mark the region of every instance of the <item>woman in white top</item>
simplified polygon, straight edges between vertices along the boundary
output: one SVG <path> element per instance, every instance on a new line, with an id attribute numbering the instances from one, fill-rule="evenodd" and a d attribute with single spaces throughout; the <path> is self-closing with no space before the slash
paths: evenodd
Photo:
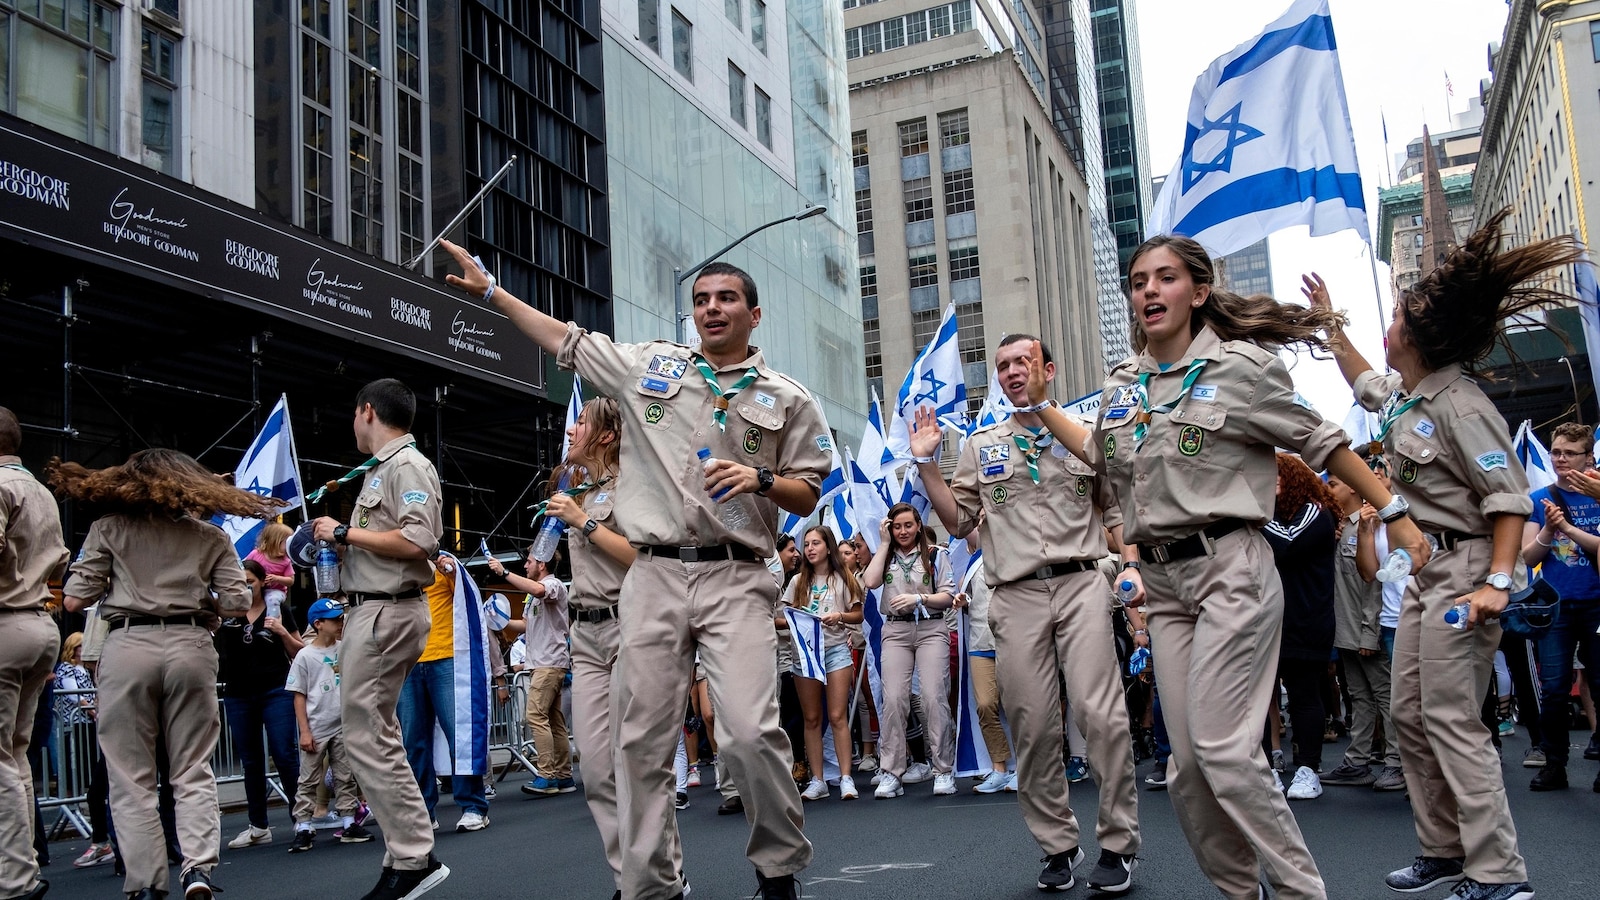
<path id="1" fill-rule="evenodd" d="M 854 679 L 847 626 L 862 622 L 864 590 L 842 558 L 836 538 L 830 528 L 815 525 L 804 534 L 801 567 L 784 592 L 785 604 L 818 617 L 822 623 L 824 668 L 826 676 L 827 704 L 840 770 L 840 799 L 847 800 L 859 798 L 851 773 L 851 741 L 849 721 L 849 702 Z M 803 675 L 798 662 L 792 670 L 804 721 L 806 753 L 812 779 L 802 795 L 806 800 L 825 799 L 830 791 L 821 777 L 823 770 L 822 710 L 824 682 Z M 790 628 L 786 615 L 779 614 L 774 621 L 781 630 Z"/>

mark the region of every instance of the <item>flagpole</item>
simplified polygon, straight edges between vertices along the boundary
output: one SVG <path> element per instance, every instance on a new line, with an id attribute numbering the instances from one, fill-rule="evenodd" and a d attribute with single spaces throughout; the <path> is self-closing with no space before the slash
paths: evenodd
<path id="1" fill-rule="evenodd" d="M 299 458 L 293 435 L 292 422 L 285 392 L 279 395 L 284 409 L 284 428 L 288 435 L 291 457 L 295 470 L 295 475 L 299 489 L 299 507 L 302 517 L 302 521 L 309 519 L 305 506 L 305 498 L 304 481 L 299 468 Z"/>
<path id="2" fill-rule="evenodd" d="M 1373 282 L 1375 302 L 1378 315 L 1378 327 L 1380 339 L 1380 346 L 1387 350 L 1387 324 L 1385 320 L 1385 311 L 1376 262 L 1377 262 L 1375 249 L 1368 243 L 1367 251 Z"/>
<path id="3" fill-rule="evenodd" d="M 474 210 L 478 207 L 488 193 L 492 189 L 504 178 L 516 161 L 516 156 L 512 155 L 503 165 L 496 174 L 489 179 L 478 192 L 457 214 L 417 255 L 402 264 L 402 268 L 413 269 L 433 250 L 444 237 L 450 233 Z"/>

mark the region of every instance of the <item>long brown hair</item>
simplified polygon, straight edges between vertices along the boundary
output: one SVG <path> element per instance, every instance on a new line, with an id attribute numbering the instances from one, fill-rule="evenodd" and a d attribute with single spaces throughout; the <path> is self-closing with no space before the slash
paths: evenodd
<path id="1" fill-rule="evenodd" d="M 1321 308 L 1280 303 L 1264 293 L 1247 297 L 1219 288 L 1215 282 L 1215 274 L 1209 254 L 1199 243 L 1188 237 L 1166 234 L 1151 237 L 1138 246 L 1129 263 L 1130 275 L 1134 263 L 1144 254 L 1164 247 L 1174 254 L 1188 271 L 1196 287 L 1210 286 L 1209 298 L 1190 315 L 1191 336 L 1198 333 L 1201 327 L 1209 325 L 1222 341 L 1249 341 L 1270 349 L 1301 346 L 1318 355 L 1331 352 L 1325 332 L 1344 325 L 1347 320 L 1343 313 Z M 1148 338 L 1136 315 L 1131 317 L 1131 335 L 1134 348 L 1142 353 L 1148 343 Z"/>
<path id="2" fill-rule="evenodd" d="M 1423 365 L 1433 371 L 1455 363 L 1470 369 L 1483 362 L 1500 342 L 1511 352 L 1504 330 L 1507 321 L 1539 306 L 1569 303 L 1568 296 L 1542 285 L 1527 283 L 1554 268 L 1582 261 L 1584 248 L 1570 235 L 1532 242 L 1513 249 L 1503 249 L 1503 226 L 1512 209 L 1499 210 L 1438 266 L 1400 295 L 1398 306 L 1409 342 L 1414 346 Z"/>
<path id="3" fill-rule="evenodd" d="M 571 487 L 581 483 L 583 479 L 596 480 L 618 469 L 622 424 L 617 400 L 602 396 L 585 402 L 581 414 L 589 430 L 583 443 L 569 448 L 568 457 L 552 471 L 547 487 L 550 495 L 558 491 L 561 478 L 566 476 Z M 571 459 L 579 457 L 598 461 L 600 471 L 591 473 Z M 612 434 L 611 442 L 602 442 L 601 438 L 607 431 Z"/>
<path id="4" fill-rule="evenodd" d="M 901 502 L 890 508 L 886 514 L 886 518 L 891 524 L 900 513 L 912 513 L 917 526 L 918 557 L 922 562 L 931 581 L 934 577 L 935 561 L 935 549 L 927 537 L 927 530 L 917 509 L 909 503 Z M 894 541 L 892 531 L 889 539 L 891 554 L 898 551 L 898 546 Z"/>
<path id="5" fill-rule="evenodd" d="M 1313 504 L 1324 510 L 1337 514 L 1340 507 L 1327 484 L 1297 455 L 1279 452 L 1276 456 L 1279 485 L 1276 497 L 1274 518 L 1284 522 L 1290 519 L 1308 504 Z"/>
<path id="6" fill-rule="evenodd" d="M 47 481 L 58 495 L 93 506 L 100 513 L 138 516 L 189 515 L 205 519 L 218 512 L 241 517 L 262 519 L 275 517 L 285 501 L 255 494 L 228 484 L 184 453 L 171 449 L 157 448 L 135 452 L 124 464 L 91 471 L 82 465 L 53 458 L 45 468 Z"/>
<path id="7" fill-rule="evenodd" d="M 808 538 L 813 531 L 821 536 L 825 544 L 831 573 L 843 579 L 848 595 L 848 603 L 844 604 L 840 611 L 845 611 L 864 600 L 864 590 L 852 571 L 844 565 L 836 536 L 830 528 L 818 525 L 805 530 L 804 536 Z M 790 605 L 800 609 L 805 605 L 801 598 L 808 598 L 810 589 L 816 578 L 816 568 L 805 556 L 802 549 L 800 567 L 793 580 Z"/>

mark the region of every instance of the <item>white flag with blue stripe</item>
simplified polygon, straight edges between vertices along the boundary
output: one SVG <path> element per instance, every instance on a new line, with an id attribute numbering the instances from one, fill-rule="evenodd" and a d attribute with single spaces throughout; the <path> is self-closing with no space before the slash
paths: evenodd
<path id="1" fill-rule="evenodd" d="M 898 458 L 889 450 L 883 425 L 881 405 L 875 389 L 872 392 L 867 425 L 860 444 L 860 451 L 854 459 L 876 488 L 886 504 L 891 505 L 899 495 L 901 488 L 896 470 L 905 464 L 906 460 Z"/>
<path id="2" fill-rule="evenodd" d="M 1374 441 L 1381 426 L 1378 414 L 1368 410 L 1359 403 L 1353 403 L 1342 424 L 1343 429 L 1350 441 L 1350 447 L 1360 453 L 1364 453 L 1369 445 Z"/>
<path id="3" fill-rule="evenodd" d="M 878 528 L 887 511 L 888 505 L 854 459 L 848 459 L 851 481 L 846 506 L 840 512 L 842 521 L 847 521 L 855 533 L 860 535 L 867 544 L 869 552 L 876 553 L 879 543 Z M 862 629 L 865 642 L 865 667 L 867 671 L 867 685 L 874 699 L 876 709 L 883 709 L 882 681 L 881 674 L 883 620 L 879 609 L 881 589 L 866 591 L 864 604 Z"/>
<path id="4" fill-rule="evenodd" d="M 299 476 L 286 395 L 281 395 L 260 432 L 247 450 L 234 476 L 235 486 L 259 495 L 273 497 L 288 502 L 288 508 L 299 508 L 304 515 L 304 490 Z M 215 521 L 229 537 L 241 558 L 253 550 L 258 536 L 265 524 L 264 520 L 221 515 Z"/>
<path id="5" fill-rule="evenodd" d="M 917 355 L 897 394 L 895 412 L 886 436 L 888 449 L 896 458 L 910 460 L 909 431 L 917 407 L 931 406 L 942 423 L 965 430 L 967 422 L 967 394 L 958 341 L 958 330 L 954 303 L 946 307 L 938 329 L 933 338 Z"/>
<path id="6" fill-rule="evenodd" d="M 1529 485 L 1530 491 L 1537 491 L 1555 484 L 1557 480 L 1552 460 L 1548 450 L 1534 434 L 1530 420 L 1524 420 L 1516 433 L 1513 444 L 1515 453 L 1525 471 Z"/>
<path id="7" fill-rule="evenodd" d="M 1575 284 L 1584 338 L 1590 361 L 1590 372 L 1596 397 L 1600 399 L 1600 365 L 1596 365 L 1596 359 L 1600 357 L 1600 285 L 1595 266 L 1585 249 L 1584 258 L 1575 265 Z M 1596 442 L 1595 457 L 1600 462 L 1600 442 Z"/>
<path id="8" fill-rule="evenodd" d="M 1326 0 L 1298 0 L 1261 34 L 1214 61 L 1193 86 L 1182 155 L 1166 181 L 1152 211 L 1147 234 L 1173 233 L 1193 237 L 1215 257 L 1243 249 L 1276 231 L 1296 225 L 1309 225 L 1312 237 L 1352 228 L 1370 244 L 1367 214 L 1334 33 Z"/>
<path id="9" fill-rule="evenodd" d="M 784 612 L 793 639 L 795 659 L 800 669 L 799 676 L 826 683 L 827 679 L 824 657 L 824 643 L 823 626 L 819 617 L 793 607 L 786 606 Z"/>
<path id="10" fill-rule="evenodd" d="M 566 461 L 570 448 L 570 431 L 578 422 L 583 404 L 581 392 L 581 379 L 575 374 L 573 377 L 571 394 L 567 408 L 563 437 L 562 459 Z"/>
<path id="11" fill-rule="evenodd" d="M 985 776 L 992 770 L 992 760 L 982 736 L 968 650 L 969 613 L 964 608 L 957 617 L 958 658 L 957 682 L 956 748 L 954 774 L 958 777 L 972 777 Z M 965 568 L 955 568 L 958 591 L 969 593 L 973 579 L 982 577 L 981 550 L 970 554 L 964 561 Z M 953 563 L 959 548 L 967 548 L 965 541 L 951 541 L 951 554 Z"/>

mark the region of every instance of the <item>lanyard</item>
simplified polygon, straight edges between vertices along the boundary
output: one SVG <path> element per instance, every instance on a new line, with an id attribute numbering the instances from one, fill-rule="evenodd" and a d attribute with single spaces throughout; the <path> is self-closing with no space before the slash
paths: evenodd
<path id="1" fill-rule="evenodd" d="M 1013 435 L 1013 440 L 1024 458 L 1032 481 L 1035 485 L 1040 484 L 1040 476 L 1037 462 L 1043 449 L 1051 446 L 1054 436 L 1047 434 L 1042 437 L 1036 434 L 1030 437 L 1019 435 Z"/>
<path id="2" fill-rule="evenodd" d="M 724 390 L 718 381 L 716 374 L 707 361 L 701 356 L 697 354 L 692 357 L 693 363 L 704 379 L 714 397 L 712 420 L 721 432 L 726 432 L 726 414 L 731 398 L 752 384 L 757 378 L 759 374 L 756 367 L 752 366 L 729 388 Z"/>
<path id="3" fill-rule="evenodd" d="M 342 485 L 359 478 L 384 461 L 375 456 L 368 460 L 334 481 L 330 481 L 307 496 L 307 502 L 314 503 L 320 501 L 328 493 L 337 491 Z M 405 447 L 416 447 L 415 442 L 410 442 Z"/>
<path id="4" fill-rule="evenodd" d="M 1180 392 L 1172 401 L 1152 409 L 1149 398 L 1148 389 L 1151 373 L 1141 373 L 1138 377 L 1138 392 L 1140 412 L 1135 421 L 1134 431 L 1135 451 L 1141 446 L 1148 432 L 1148 427 L 1154 413 L 1166 414 L 1172 412 L 1181 401 L 1186 398 L 1208 361 L 1202 358 L 1193 361 L 1186 372 L 1182 382 Z"/>
<path id="5" fill-rule="evenodd" d="M 587 481 L 571 488 L 562 489 L 557 493 L 563 493 L 570 497 L 576 497 L 592 489 L 603 486 L 612 480 L 612 476 L 607 476 L 596 481 Z M 545 513 L 549 501 L 548 499 L 534 506 L 532 517 L 536 518 Z"/>

